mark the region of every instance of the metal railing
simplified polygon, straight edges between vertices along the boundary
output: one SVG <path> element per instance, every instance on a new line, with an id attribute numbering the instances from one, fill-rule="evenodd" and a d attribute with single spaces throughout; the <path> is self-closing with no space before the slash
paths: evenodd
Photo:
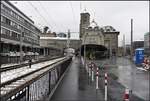
<path id="1" fill-rule="evenodd" d="M 46 66 L 41 69 L 36 71 L 37 72 L 29 73 L 29 75 L 24 76 L 20 78 L 19 79 L 4 85 L 1 88 L 1 100 L 4 101 L 35 101 L 39 100 L 41 101 L 45 99 L 47 97 L 48 99 L 50 94 L 51 96 L 53 92 L 54 93 L 53 89 L 54 89 L 61 77 L 64 73 L 68 67 L 72 59 L 66 57 L 61 60 L 57 61 L 54 63 Z"/>

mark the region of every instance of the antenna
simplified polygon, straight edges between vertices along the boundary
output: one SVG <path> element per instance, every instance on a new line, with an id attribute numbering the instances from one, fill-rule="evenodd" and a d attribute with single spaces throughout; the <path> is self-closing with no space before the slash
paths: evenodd
<path id="1" fill-rule="evenodd" d="M 82 11 L 82 3 L 80 1 L 80 14 Z"/>
<path id="2" fill-rule="evenodd" d="M 94 11 L 94 15 L 93 19 L 95 19 L 95 13 Z"/>
<path id="3" fill-rule="evenodd" d="M 87 12 L 86 7 L 85 5 L 84 9 L 84 13 L 86 13 Z"/>

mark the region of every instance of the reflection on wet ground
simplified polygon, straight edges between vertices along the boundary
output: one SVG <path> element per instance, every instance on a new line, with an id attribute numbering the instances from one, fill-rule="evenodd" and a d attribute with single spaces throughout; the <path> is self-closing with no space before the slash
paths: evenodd
<path id="1" fill-rule="evenodd" d="M 57 100 L 58 101 L 66 100 L 87 101 L 96 100 L 100 101 L 101 100 L 103 101 L 104 99 L 104 72 L 108 72 L 109 73 L 108 89 L 108 96 L 110 97 L 108 101 L 118 101 L 122 100 L 122 98 L 124 91 L 125 87 L 127 87 L 133 91 L 133 94 L 137 95 L 139 97 L 137 97 L 133 95 L 131 98 L 133 101 L 144 101 L 141 99 L 144 99 L 146 101 L 148 100 L 149 101 L 149 73 L 147 72 L 138 70 L 134 64 L 129 60 L 125 58 L 116 58 L 114 57 L 112 58 L 100 60 L 94 60 L 93 62 L 98 66 L 103 66 L 106 68 L 100 72 L 102 77 L 99 78 L 99 82 L 100 88 L 97 93 L 95 89 L 95 83 L 91 81 L 91 78 L 89 78 L 87 73 L 86 73 L 85 69 L 81 63 L 80 59 L 76 58 L 73 61 L 67 73 L 62 81 L 59 85 L 54 94 L 51 101 Z M 87 60 L 87 63 L 91 61 Z"/>
<path id="2" fill-rule="evenodd" d="M 113 73 L 116 77 L 117 75 L 118 80 L 117 81 L 121 83 L 123 86 L 127 87 L 132 90 L 133 94 L 134 94 L 143 99 L 147 101 L 148 99 L 149 101 L 149 73 L 144 71 L 138 70 L 134 64 L 134 63 L 129 60 L 130 59 L 124 58 L 114 58 L 116 57 L 109 59 L 98 60 L 94 60 L 94 61 L 97 65 L 106 64 L 103 66 L 107 69 L 106 71 L 110 73 Z"/>
<path id="3" fill-rule="evenodd" d="M 81 65 L 81 61 L 77 58 L 75 58 L 75 59 L 72 63 L 67 73 L 60 84 L 59 85 L 51 99 L 51 101 L 67 101 L 65 100 L 72 101 L 70 100 L 79 101 L 103 101 L 104 99 L 102 92 L 100 90 L 96 91 L 95 87 L 95 83 L 91 81 L 90 82 L 83 66 Z"/>

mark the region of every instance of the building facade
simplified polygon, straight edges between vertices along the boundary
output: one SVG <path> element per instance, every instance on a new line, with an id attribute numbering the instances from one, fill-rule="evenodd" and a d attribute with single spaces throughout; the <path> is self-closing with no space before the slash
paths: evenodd
<path id="1" fill-rule="evenodd" d="M 85 34 L 85 30 L 90 24 L 90 14 L 87 12 L 83 12 L 85 13 L 81 13 L 80 16 L 81 16 L 80 21 L 80 38 L 83 37 L 84 32 Z"/>
<path id="2" fill-rule="evenodd" d="M 93 44 L 104 45 L 104 36 L 96 22 L 93 20 L 89 26 L 85 29 L 85 34 L 83 34 L 83 40 L 82 38 L 83 42 L 82 44 Z"/>
<path id="3" fill-rule="evenodd" d="M 144 39 L 144 48 L 145 54 L 150 56 L 150 33 L 148 31 L 146 34 L 145 32 Z"/>
<path id="4" fill-rule="evenodd" d="M 54 49 L 63 50 L 65 48 L 67 48 L 67 41 L 68 39 L 67 38 L 63 38 L 51 37 L 40 37 L 40 46 L 43 47 L 56 48 Z M 77 39 L 70 39 L 70 43 L 69 47 L 72 48 L 76 49 L 80 48 L 81 41 Z"/>
<path id="5" fill-rule="evenodd" d="M 21 52 L 21 55 L 22 53 L 24 57 L 27 56 L 36 54 L 37 55 L 39 51 L 40 46 L 40 35 L 41 31 L 35 26 L 33 21 L 22 12 L 16 7 L 8 1 L 1 1 L 1 36 L 1 41 L 2 53 L 0 53 L 4 56 L 8 56 L 19 57 Z"/>
<path id="6" fill-rule="evenodd" d="M 115 30 L 112 26 L 107 26 L 99 27 L 97 23 L 93 20 L 90 24 L 90 14 L 86 12 L 87 13 L 81 13 L 80 24 L 80 37 L 82 41 L 82 44 L 93 44 L 100 45 L 104 46 L 109 50 L 110 54 L 116 54 L 118 51 L 118 36 L 120 32 Z"/>
<path id="7" fill-rule="evenodd" d="M 68 36 L 66 34 L 61 32 L 62 33 L 58 33 L 57 36 L 57 37 L 61 37 L 64 38 Z"/>
<path id="8" fill-rule="evenodd" d="M 133 50 L 136 50 L 138 48 L 144 48 L 144 41 L 133 41 Z"/>

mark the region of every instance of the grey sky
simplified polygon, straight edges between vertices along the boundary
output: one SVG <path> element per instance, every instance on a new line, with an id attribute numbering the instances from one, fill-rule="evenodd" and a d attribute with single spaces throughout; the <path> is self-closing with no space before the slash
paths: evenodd
<path id="1" fill-rule="evenodd" d="M 134 40 L 143 40 L 144 38 L 144 33 L 148 32 L 149 30 L 149 2 L 147 1 L 18 1 L 15 3 L 16 1 L 10 1 L 15 5 L 28 16 L 32 16 L 33 17 L 29 17 L 34 21 L 36 25 L 41 27 L 41 28 L 46 25 L 50 26 L 51 31 L 60 32 L 65 32 L 69 29 L 73 32 L 79 32 L 80 14 L 86 7 L 87 11 L 91 14 L 91 21 L 93 18 L 97 22 L 99 26 L 112 25 L 116 30 L 120 31 L 119 40 L 119 46 L 122 45 L 123 34 L 125 34 L 126 38 L 126 43 L 130 43 L 130 19 L 133 18 L 134 26 Z M 72 36 L 74 38 L 78 38 L 78 35 L 74 33 Z M 44 16 L 44 19 L 37 13 L 36 8 L 42 16 Z M 34 7 L 32 7 L 32 3 L 33 5 Z"/>

